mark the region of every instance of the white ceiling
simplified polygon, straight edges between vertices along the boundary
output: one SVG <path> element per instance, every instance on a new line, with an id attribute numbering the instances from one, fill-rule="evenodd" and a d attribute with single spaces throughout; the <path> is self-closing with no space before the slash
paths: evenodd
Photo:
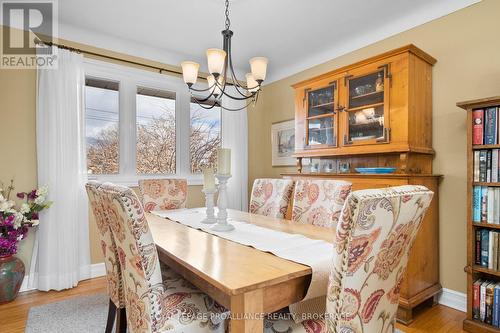
<path id="1" fill-rule="evenodd" d="M 237 68 L 243 73 L 248 70 L 248 59 L 254 56 L 265 56 L 269 58 L 269 72 L 267 82 L 273 81 L 354 50 L 475 3 L 480 0 L 281 0 L 232 0 L 230 8 L 231 28 L 234 32 L 233 43 L 233 59 Z M 200 62 L 206 68 L 204 51 L 210 47 L 221 47 L 222 40 L 220 32 L 224 27 L 224 0 L 119 0 L 59 0 L 59 37 L 176 65 L 185 59 Z"/>

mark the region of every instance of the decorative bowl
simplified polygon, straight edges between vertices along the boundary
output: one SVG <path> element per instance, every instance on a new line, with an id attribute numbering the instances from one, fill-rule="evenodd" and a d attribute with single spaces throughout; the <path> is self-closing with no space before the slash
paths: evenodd
<path id="1" fill-rule="evenodd" d="M 363 174 L 388 174 L 392 173 L 397 169 L 394 167 L 376 167 L 372 168 L 355 168 L 356 171 Z"/>

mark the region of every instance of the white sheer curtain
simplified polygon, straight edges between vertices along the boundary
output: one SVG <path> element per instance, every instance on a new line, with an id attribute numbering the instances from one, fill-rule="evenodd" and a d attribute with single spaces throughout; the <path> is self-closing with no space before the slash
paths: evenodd
<path id="1" fill-rule="evenodd" d="M 247 116 L 247 108 L 240 111 L 222 111 L 222 130 L 223 138 L 222 147 L 231 149 L 231 167 L 232 177 L 229 179 L 227 187 L 228 199 L 228 207 L 234 209 L 248 211 L 248 139 Z M 239 108 L 245 105 L 247 101 L 238 101 L 227 98 L 223 98 L 223 106 L 234 109 Z M 229 94 L 237 96 L 237 93 L 233 87 L 228 87 Z"/>
<path id="2" fill-rule="evenodd" d="M 37 145 L 38 179 L 39 185 L 49 185 L 49 199 L 54 202 L 51 208 L 41 214 L 34 249 L 30 278 L 31 286 L 41 290 L 60 290 L 76 286 L 79 281 L 90 277 L 90 259 L 88 225 L 88 206 L 85 192 L 86 172 L 84 146 L 84 123 L 83 118 L 85 78 L 83 68 L 83 55 L 59 49 L 57 69 L 39 69 L 38 74 L 37 111 Z"/>

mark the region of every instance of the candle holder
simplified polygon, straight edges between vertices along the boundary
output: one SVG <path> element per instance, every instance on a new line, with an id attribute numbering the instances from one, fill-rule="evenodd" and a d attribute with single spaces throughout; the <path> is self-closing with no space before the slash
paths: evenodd
<path id="1" fill-rule="evenodd" d="M 202 219 L 201 223 L 208 224 L 213 224 L 217 222 L 217 221 L 214 214 L 214 195 L 216 191 L 215 187 L 214 189 L 204 189 L 201 191 L 205 194 L 206 212 L 207 217 L 203 220 Z"/>
<path id="2" fill-rule="evenodd" d="M 216 174 L 215 177 L 219 180 L 217 207 L 218 205 L 217 223 L 210 228 L 214 231 L 230 231 L 235 229 L 235 227 L 227 222 L 227 195 L 226 191 L 227 187 L 226 186 L 227 182 L 231 175 Z"/>

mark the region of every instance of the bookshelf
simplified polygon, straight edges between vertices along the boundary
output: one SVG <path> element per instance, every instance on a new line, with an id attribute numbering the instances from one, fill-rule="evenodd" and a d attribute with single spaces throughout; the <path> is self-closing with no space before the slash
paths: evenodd
<path id="1" fill-rule="evenodd" d="M 463 329 L 468 332 L 491 332 L 500 333 L 500 328 L 486 323 L 474 318 L 473 310 L 474 302 L 474 282 L 479 279 L 490 281 L 496 283 L 500 283 L 500 270 L 490 268 L 476 263 L 476 231 L 481 230 L 486 230 L 496 232 L 500 232 L 500 223 L 489 223 L 474 221 L 477 220 L 477 211 L 474 219 L 474 187 L 486 187 L 500 190 L 500 174 L 498 178 L 499 182 L 492 182 L 491 179 L 478 181 L 477 170 L 475 178 L 474 171 L 474 157 L 477 151 L 491 151 L 495 149 L 500 149 L 500 139 L 498 134 L 495 142 L 491 144 L 473 144 L 474 140 L 474 124 L 475 116 L 472 115 L 474 110 L 483 109 L 500 106 L 500 96 L 457 103 L 457 106 L 467 111 L 467 265 L 464 270 L 467 274 L 467 316 L 463 323 Z M 500 113 L 500 107 L 497 111 L 497 132 L 500 127 Z"/>

